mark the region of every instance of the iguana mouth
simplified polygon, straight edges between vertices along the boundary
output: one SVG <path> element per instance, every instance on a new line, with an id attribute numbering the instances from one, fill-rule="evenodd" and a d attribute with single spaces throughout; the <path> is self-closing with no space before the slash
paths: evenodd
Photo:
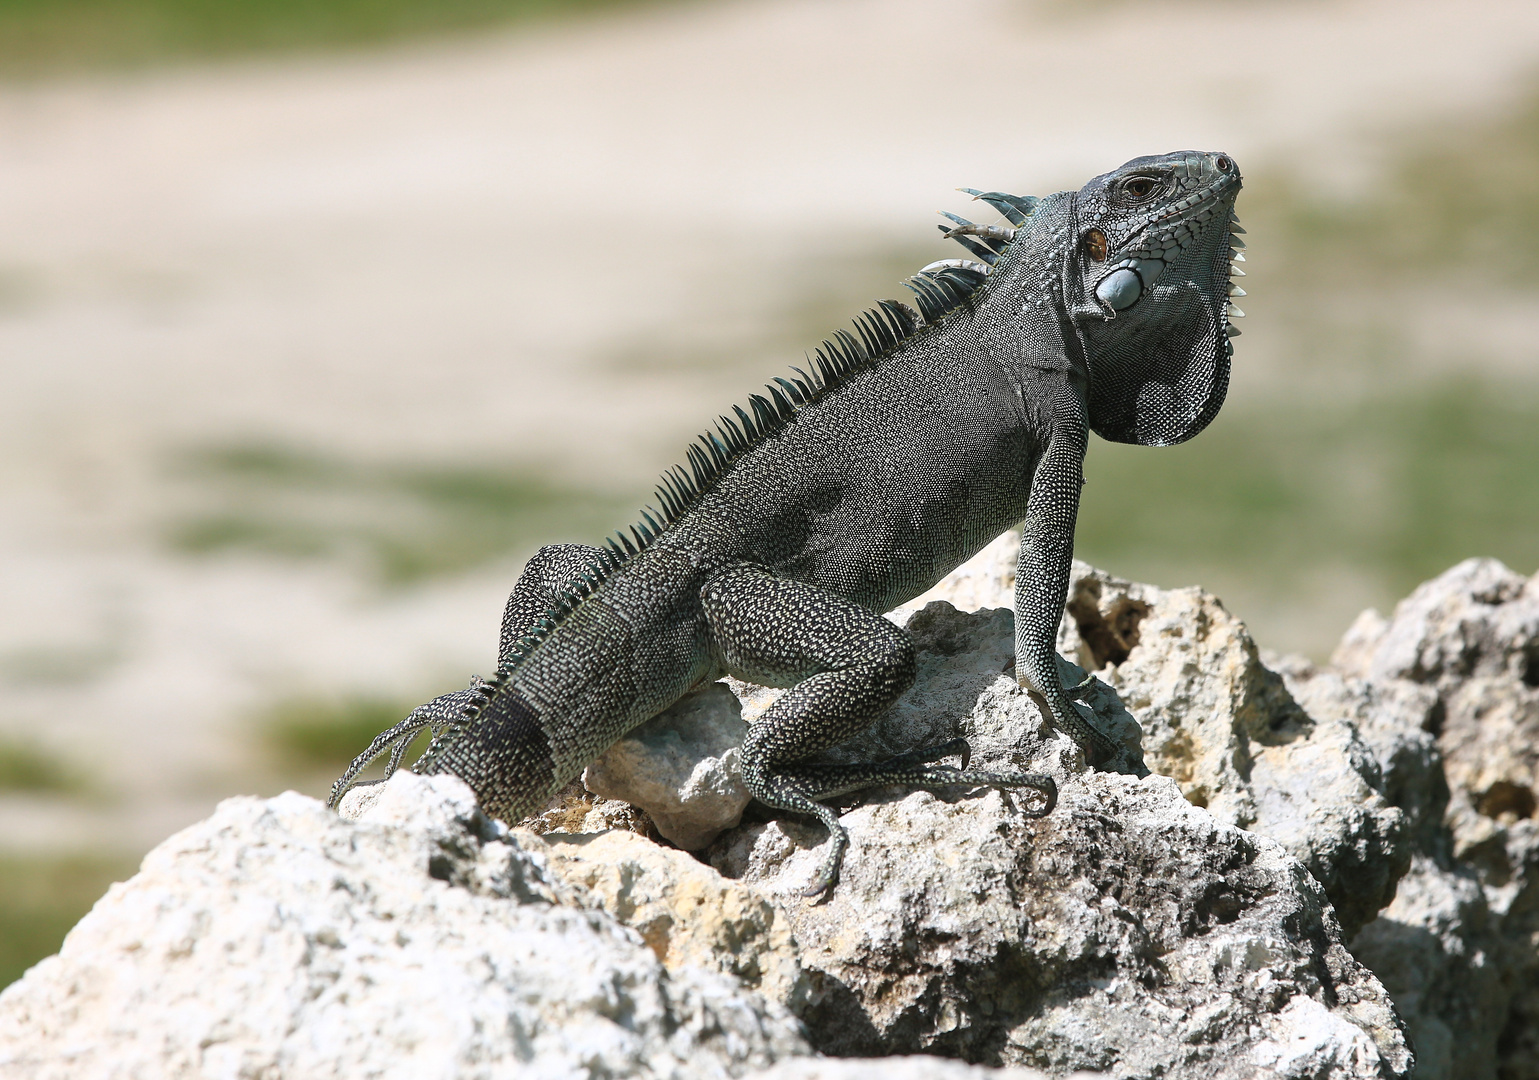
<path id="1" fill-rule="evenodd" d="M 1227 205 L 1227 220 L 1221 224 L 1230 253 L 1225 280 L 1227 296 L 1221 315 L 1227 337 L 1239 336 L 1241 332 L 1230 324 L 1229 319 L 1243 317 L 1244 313 L 1227 298 L 1247 295 L 1231 278 L 1246 275 L 1235 263 L 1245 262 L 1244 241 L 1235 234 L 1245 233 L 1230 201 L 1241 182 L 1237 173 L 1229 172 L 1219 176 L 1200 190 L 1182 197 L 1135 232 L 1121 246 L 1121 258 L 1108 264 L 1105 280 L 1120 271 L 1130 271 L 1138 276 L 1137 296 L 1152 288 L 1168 265 L 1192 244 L 1211 225 L 1216 212 Z"/>
<path id="2" fill-rule="evenodd" d="M 1233 172 L 1222 174 L 1204 189 L 1186 196 L 1172 204 L 1166 211 L 1156 217 L 1150 222 L 1150 226 L 1158 225 L 1175 218 L 1190 218 L 1201 213 L 1199 209 L 1214 202 L 1230 189 L 1239 185 L 1240 180 Z"/>
<path id="3" fill-rule="evenodd" d="M 1239 186 L 1239 178 L 1231 173 L 1219 177 L 1203 189 L 1183 197 L 1135 231 L 1121 246 L 1124 263 L 1136 260 L 1156 260 L 1166 264 L 1188 246 L 1204 229 L 1226 195 Z M 1231 209 L 1229 226 L 1238 220 Z"/>

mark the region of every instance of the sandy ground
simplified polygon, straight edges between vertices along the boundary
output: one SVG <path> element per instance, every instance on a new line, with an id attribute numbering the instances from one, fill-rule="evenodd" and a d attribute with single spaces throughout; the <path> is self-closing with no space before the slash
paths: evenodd
<path id="1" fill-rule="evenodd" d="M 1248 168 L 1280 162 L 1334 188 L 1369 185 L 1386 140 L 1417 125 L 1502 107 L 1539 72 L 1539 7 L 1530 0 L 1047 4 L 975 0 L 748 0 L 688 5 L 531 33 L 305 62 L 251 64 L 0 89 L 0 198 L 9 210 L 0 261 L 0 726 L 29 734 L 89 768 L 115 795 L 92 803 L 0 797 L 0 846 L 147 846 L 239 787 L 251 713 L 281 695 L 332 687 L 411 693 L 487 669 L 512 566 L 386 595 L 334 570 L 238 558 L 190 563 L 157 547 L 168 453 L 251 437 L 371 458 L 539 461 L 566 475 L 639 490 L 704 417 L 752 387 L 744 375 L 626 361 L 756 334 L 818 254 L 903 243 L 931 231 L 935 207 L 963 208 L 957 184 L 1036 192 L 1080 181 L 1138 154 L 1188 147 L 1229 150 Z M 1266 362 L 1247 375 L 1242 352 L 1234 393 L 1259 393 Z"/>

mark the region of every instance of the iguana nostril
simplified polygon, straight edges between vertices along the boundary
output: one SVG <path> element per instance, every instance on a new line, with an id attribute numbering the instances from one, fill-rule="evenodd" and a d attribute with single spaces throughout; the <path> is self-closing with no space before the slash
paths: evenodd
<path id="1" fill-rule="evenodd" d="M 1219 171 L 1225 173 L 1230 172 L 1233 166 L 1231 159 L 1223 155 L 1221 155 L 1216 158 L 1215 164 Z"/>

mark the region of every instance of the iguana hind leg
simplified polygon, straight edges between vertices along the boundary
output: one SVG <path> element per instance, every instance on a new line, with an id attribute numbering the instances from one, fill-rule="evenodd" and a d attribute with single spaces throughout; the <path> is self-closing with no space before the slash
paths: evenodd
<path id="1" fill-rule="evenodd" d="M 716 648 L 730 673 L 764 685 L 791 687 L 751 728 L 742 746 L 742 767 L 748 791 L 769 806 L 815 816 L 830 832 L 830 848 L 816 880 L 805 892 L 814 897 L 834 885 L 848 838 L 835 812 L 820 800 L 871 787 L 902 783 L 927 788 L 974 784 L 1033 788 L 1044 794 L 1046 814 L 1057 792 L 1051 778 L 1017 773 L 969 773 L 955 767 L 933 764 L 940 757 L 968 753 L 966 740 L 956 739 L 878 763 L 843 765 L 807 764 L 806 758 L 859 734 L 913 682 L 915 673 L 914 649 L 906 633 L 883 617 L 813 585 L 777 577 L 761 567 L 732 567 L 712 577 L 701 591 L 702 603 Z"/>
<path id="2" fill-rule="evenodd" d="M 576 544 L 559 544 L 543 546 L 529 559 L 509 596 L 504 610 L 499 643 L 499 663 L 506 663 L 515 646 L 553 606 L 557 599 L 603 558 L 604 552 L 600 548 Z"/>
<path id="3" fill-rule="evenodd" d="M 543 546 L 528 560 L 505 605 L 500 635 L 499 663 L 505 662 L 514 647 L 550 609 L 562 592 L 574 584 L 604 555 L 601 549 L 584 545 L 564 544 Z M 387 780 L 397 770 L 407 749 L 422 730 L 430 729 L 435 739 L 461 722 L 469 710 L 483 701 L 480 688 L 486 685 L 478 676 L 472 676 L 470 688 L 445 694 L 417 707 L 403 720 L 376 737 L 332 786 L 327 806 L 335 809 L 344 793 L 356 783 L 358 775 L 383 754 L 389 753 L 384 776 Z"/>

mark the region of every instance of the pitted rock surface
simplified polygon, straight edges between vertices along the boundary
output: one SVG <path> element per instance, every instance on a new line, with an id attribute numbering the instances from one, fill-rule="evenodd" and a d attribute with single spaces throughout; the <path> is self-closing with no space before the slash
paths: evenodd
<path id="1" fill-rule="evenodd" d="M 1059 648 L 1113 687 L 1143 728 L 1145 760 L 1154 771 L 1176 778 L 1189 801 L 1207 808 L 1217 819 L 1275 839 L 1304 864 L 1326 890 L 1349 937 L 1394 897 L 1397 882 L 1409 866 L 1411 847 L 1403 812 L 1385 799 L 1383 768 L 1351 716 L 1337 712 L 1313 714 L 1301 707 L 1278 672 L 1266 666 L 1245 626 L 1214 596 L 1196 588 L 1166 590 L 1124 581 L 1077 563 L 1060 635 Z"/>
<path id="2" fill-rule="evenodd" d="M 1280 673 L 1266 666 L 1246 628 L 1216 597 L 1197 588 L 1167 589 L 1125 581 L 1076 561 L 1058 641 L 1066 683 L 1092 671 L 1100 682 L 1089 699 L 1100 725 L 1125 745 L 1141 744 L 1142 760 L 1153 771 L 1176 779 L 1187 799 L 1225 822 L 1274 838 L 1307 866 L 1325 888 L 1349 937 L 1390 901 L 1412 854 L 1403 811 L 1385 799 L 1384 768 L 1352 713 L 1333 709 L 1316 716 L 1299 706 Z M 973 645 L 967 656 L 984 651 L 1013 673 L 1010 633 L 1017 534 L 1008 532 L 957 573 L 909 606 L 951 597 L 998 621 L 989 644 Z M 963 726 L 985 763 L 995 764 L 988 751 L 991 730 L 1007 745 L 1025 733 L 1043 730 L 1041 717 L 1016 719 L 1009 731 L 980 716 L 1019 691 L 1005 678 L 976 698 L 976 709 L 952 703 L 950 711 L 973 716 Z M 908 623 L 921 651 L 922 675 L 927 639 L 923 610 Z"/>
<path id="3" fill-rule="evenodd" d="M 714 683 L 684 699 L 624 737 L 584 771 L 583 781 L 588 790 L 606 799 L 624 800 L 645 809 L 659 834 L 686 851 L 706 848 L 721 832 L 738 824 L 751 798 L 742 779 L 737 755 L 746 729 L 737 700 L 725 686 Z"/>
<path id="4" fill-rule="evenodd" d="M 1394 900 L 1352 943 L 1357 954 L 1381 973 L 1399 1004 L 1418 1049 L 1418 1076 L 1431 1080 L 1527 1080 L 1539 1076 L 1539 821 L 1535 820 L 1534 797 L 1539 788 L 1539 576 L 1525 579 L 1493 559 L 1470 559 L 1416 589 L 1389 617 L 1365 611 L 1345 636 L 1332 661 L 1343 682 L 1376 699 L 1374 741 L 1397 753 L 1385 762 L 1391 791 L 1410 816 L 1416 840 L 1416 861 Z"/>
<path id="5" fill-rule="evenodd" d="M 824 904 L 808 904 L 797 894 L 816 868 L 820 830 L 791 820 L 747 826 L 717 841 L 712 864 L 780 901 L 790 920 L 810 982 L 805 1019 L 814 1046 L 837 1055 L 926 1051 L 982 1062 L 1031 1065 L 1054 1073 L 1087 1068 L 1119 1077 L 1404 1076 L 1411 1062 L 1389 999 L 1375 977 L 1345 950 L 1324 892 L 1277 843 L 1226 825 L 1185 801 L 1168 778 L 1063 774 L 1059 807 L 1045 819 L 1026 819 L 996 790 L 945 801 L 925 792 L 874 801 L 843 816 L 852 841 L 839 886 Z"/>
<path id="6" fill-rule="evenodd" d="M 798 1005 L 805 994 L 805 985 L 788 919 L 775 903 L 739 882 L 729 880 L 683 851 L 660 846 L 630 832 L 614 830 L 589 835 L 533 834 L 518 830 L 513 834 L 520 846 L 543 859 L 552 879 L 570 887 L 571 903 L 605 910 L 636 931 L 670 971 L 691 965 L 729 975 L 734 981 L 784 1004 Z"/>

